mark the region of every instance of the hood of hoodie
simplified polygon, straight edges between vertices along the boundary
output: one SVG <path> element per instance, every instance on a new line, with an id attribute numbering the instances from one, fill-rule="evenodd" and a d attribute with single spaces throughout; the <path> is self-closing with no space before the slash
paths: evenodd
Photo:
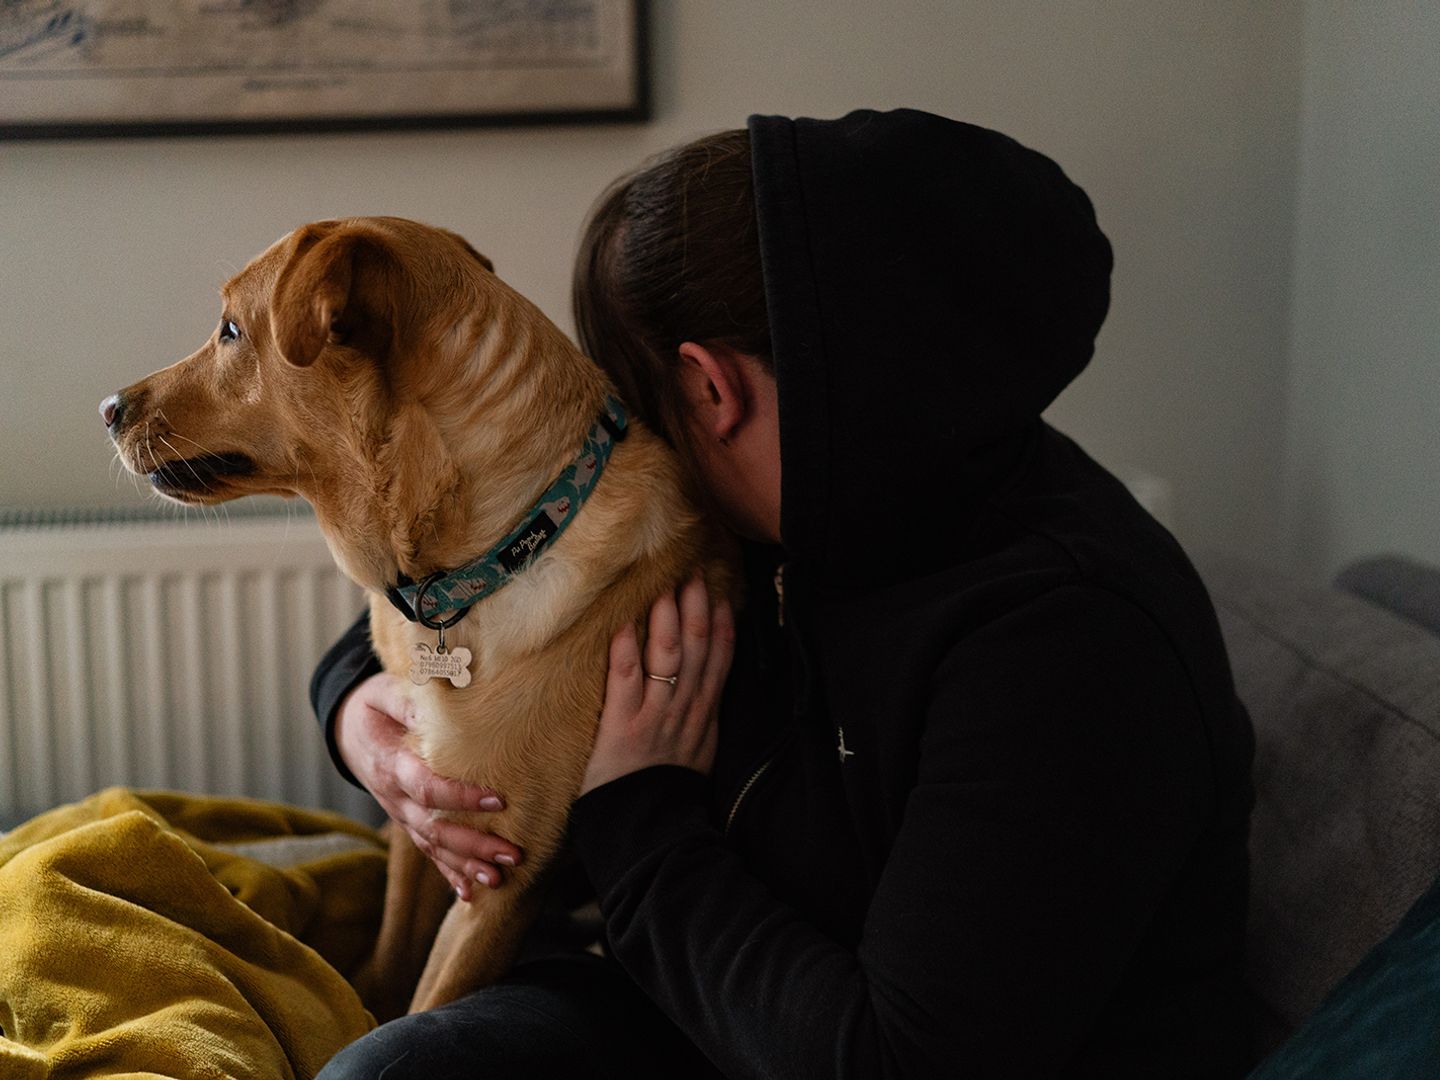
<path id="1" fill-rule="evenodd" d="M 963 559 L 978 507 L 1020 469 L 1041 428 L 1040 414 L 1089 361 L 1109 303 L 1111 250 L 1086 195 L 1048 158 L 997 132 L 917 111 L 858 111 L 832 121 L 754 115 L 749 122 L 760 245 L 779 397 L 782 468 L 782 534 L 788 557 L 803 562 L 822 584 L 878 585 L 914 577 Z"/>

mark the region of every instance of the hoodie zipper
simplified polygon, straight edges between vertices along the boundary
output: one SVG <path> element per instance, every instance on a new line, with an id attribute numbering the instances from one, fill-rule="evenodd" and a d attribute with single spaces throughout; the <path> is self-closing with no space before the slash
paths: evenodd
<path id="1" fill-rule="evenodd" d="M 784 579 L 785 564 L 781 563 L 777 568 L 773 579 L 773 583 L 777 598 L 777 625 L 781 627 L 785 626 Z"/>
<path id="2" fill-rule="evenodd" d="M 754 785 L 773 763 L 776 755 L 772 755 L 763 762 L 750 776 L 738 793 L 730 809 L 722 835 L 728 835 L 744 800 Z"/>
<path id="3" fill-rule="evenodd" d="M 752 773 L 737 794 L 728 813 L 722 835 L 728 835 L 735 819 L 745 799 L 753 787 L 774 762 L 780 753 L 776 749 Z M 777 568 L 773 578 L 773 583 L 777 599 L 777 625 L 781 627 L 785 626 L 784 597 L 784 578 L 785 564 L 781 563 Z"/>

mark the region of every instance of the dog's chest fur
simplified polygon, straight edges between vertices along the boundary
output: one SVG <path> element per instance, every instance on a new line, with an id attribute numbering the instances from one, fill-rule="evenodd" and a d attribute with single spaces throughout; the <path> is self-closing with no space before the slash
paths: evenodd
<path id="1" fill-rule="evenodd" d="M 674 587 L 698 566 L 715 561 L 713 541 L 698 515 L 682 499 L 672 459 L 643 428 L 617 448 L 605 475 L 569 529 L 529 567 L 446 631 L 446 645 L 470 649 L 472 682 L 462 689 L 436 678 L 420 686 L 406 683 L 417 709 L 412 731 L 414 748 L 436 773 L 501 791 L 510 806 L 572 798 L 577 791 L 602 702 L 610 639 L 623 623 L 642 620 L 655 596 Z M 372 637 L 385 669 L 405 677 L 414 643 L 436 644 L 436 632 L 406 621 L 383 597 L 372 598 Z M 488 825 L 530 850 L 558 848 L 563 821 L 525 823 L 523 810 L 500 823 L 481 813 L 469 818 L 482 828 Z M 723 574 L 713 571 L 717 596 L 730 590 Z"/>

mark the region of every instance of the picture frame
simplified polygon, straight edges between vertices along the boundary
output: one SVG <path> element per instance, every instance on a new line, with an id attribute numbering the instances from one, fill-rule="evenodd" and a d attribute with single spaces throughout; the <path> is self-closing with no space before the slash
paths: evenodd
<path id="1" fill-rule="evenodd" d="M 648 0 L 416 0 L 403 4 L 369 0 L 8 0 L 0 6 L 0 139 L 76 138 L 455 128 L 468 126 L 642 121 L 649 118 Z"/>

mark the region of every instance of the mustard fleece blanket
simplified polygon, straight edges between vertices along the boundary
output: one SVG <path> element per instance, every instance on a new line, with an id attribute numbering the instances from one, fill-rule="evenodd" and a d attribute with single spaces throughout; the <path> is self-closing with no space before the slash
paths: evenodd
<path id="1" fill-rule="evenodd" d="M 337 815 L 248 800 L 111 789 L 32 819 L 0 840 L 0 1076 L 8 1080 L 60 1080 L 77 1076 L 310 1078 L 337 1050 L 375 1025 L 345 978 L 373 943 L 383 900 L 385 854 L 375 832 Z"/>

